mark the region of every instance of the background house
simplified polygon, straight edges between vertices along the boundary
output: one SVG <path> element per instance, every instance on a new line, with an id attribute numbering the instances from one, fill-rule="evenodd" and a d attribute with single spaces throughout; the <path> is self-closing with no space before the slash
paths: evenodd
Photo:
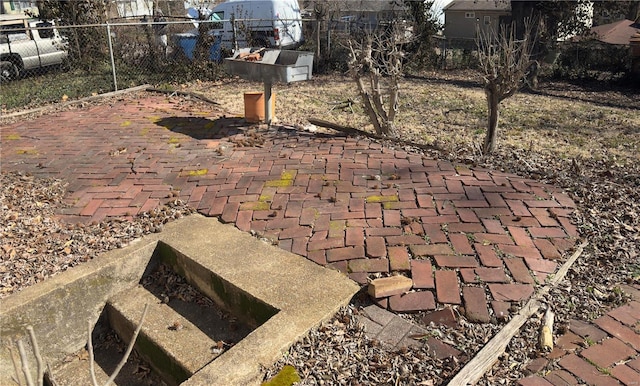
<path id="1" fill-rule="evenodd" d="M 115 10 L 117 13 L 118 17 L 122 18 L 137 17 L 147 15 L 151 15 L 153 11 L 153 1 L 149 0 L 116 0 L 111 4 L 115 5 Z"/>
<path id="2" fill-rule="evenodd" d="M 339 11 L 338 16 L 343 20 L 348 19 L 356 22 L 363 28 L 371 30 L 376 28 L 379 23 L 394 20 L 402 19 L 402 13 L 406 12 L 400 4 L 393 1 L 367 0 L 345 0 L 339 3 Z"/>
<path id="3" fill-rule="evenodd" d="M 36 0 L 0 0 L 0 14 L 15 14 L 24 15 L 25 11 L 32 11 L 37 12 Z"/>
<path id="4" fill-rule="evenodd" d="M 640 22 L 640 2 L 636 1 L 634 2 L 630 2 L 627 6 L 623 6 L 613 10 L 607 8 L 607 3 L 600 1 L 593 3 L 593 26 L 597 26 L 612 23 L 626 19 L 633 21 Z"/>
<path id="5" fill-rule="evenodd" d="M 637 23 L 632 20 L 624 19 L 612 23 L 601 25 L 591 28 L 591 32 L 595 39 L 604 43 L 618 45 L 629 45 L 630 39 L 640 31 L 640 23 Z"/>
<path id="6" fill-rule="evenodd" d="M 511 7 L 509 2 L 454 0 L 443 8 L 445 20 L 444 29 L 444 35 L 448 40 L 465 39 L 475 39 L 478 29 L 486 31 L 490 29 L 498 33 L 500 24 L 507 24 L 511 22 Z"/>

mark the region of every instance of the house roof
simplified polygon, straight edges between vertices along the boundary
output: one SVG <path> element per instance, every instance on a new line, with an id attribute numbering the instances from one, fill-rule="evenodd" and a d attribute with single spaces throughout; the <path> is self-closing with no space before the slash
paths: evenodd
<path id="1" fill-rule="evenodd" d="M 447 11 L 511 11 L 511 6 L 510 1 L 502 0 L 454 0 L 442 9 L 446 12 Z"/>
<path id="2" fill-rule="evenodd" d="M 613 23 L 592 27 L 591 32 L 597 36 L 596 39 L 609 44 L 624 45 L 628 45 L 631 37 L 640 31 L 640 25 L 631 20 L 625 19 Z"/>

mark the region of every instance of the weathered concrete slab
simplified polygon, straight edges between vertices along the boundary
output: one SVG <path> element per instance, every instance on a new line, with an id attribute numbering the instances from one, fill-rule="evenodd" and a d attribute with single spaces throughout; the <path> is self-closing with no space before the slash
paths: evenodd
<path id="1" fill-rule="evenodd" d="M 157 244 L 158 234 L 135 241 L 125 248 L 108 252 L 93 260 L 75 267 L 35 285 L 0 300 L 0 347 L 0 385 L 12 384 L 13 365 L 6 346 L 27 335 L 26 327 L 32 325 L 43 356 L 52 366 L 56 366 L 64 357 L 81 349 L 87 343 L 87 321 L 95 324 L 109 298 L 119 292 L 136 285 L 147 267 Z M 29 344 L 27 336 L 25 343 Z M 31 354 L 31 349 L 26 349 Z"/>
<path id="2" fill-rule="evenodd" d="M 222 224 L 215 220 L 199 216 L 190 216 L 188 226 L 190 232 L 164 236 L 163 240 L 175 250 L 189 257 L 188 261 L 206 268 L 206 270 L 185 269 L 193 283 L 213 298 L 219 296 L 212 293 L 210 277 L 202 272 L 215 272 L 216 276 L 279 311 L 241 341 L 186 381 L 183 385 L 241 385 L 260 384 L 260 366 L 267 367 L 274 363 L 289 346 L 301 338 L 312 328 L 333 316 L 341 306 L 345 305 L 359 289 L 358 285 L 339 272 L 322 267 L 304 258 L 270 245 L 236 229 Z"/>

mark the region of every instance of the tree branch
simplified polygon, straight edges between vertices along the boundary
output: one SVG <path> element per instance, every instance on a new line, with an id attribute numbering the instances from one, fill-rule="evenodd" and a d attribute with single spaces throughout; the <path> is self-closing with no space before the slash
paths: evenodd
<path id="1" fill-rule="evenodd" d="M 87 330 L 88 336 L 88 344 L 89 364 L 89 369 L 91 380 L 93 386 L 99 386 L 96 378 L 94 364 L 94 353 L 92 339 L 92 324 L 90 320 L 87 321 L 88 326 Z"/>
<path id="2" fill-rule="evenodd" d="M 116 368 L 111 376 L 103 386 L 109 386 L 117 376 L 126 362 L 132 350 L 142 327 L 142 325 L 147 314 L 149 306 L 149 304 L 145 304 L 145 307 L 137 327 L 133 335 L 125 353 L 121 361 Z"/>
<path id="3" fill-rule="evenodd" d="M 24 344 L 22 340 L 21 339 L 17 341 L 22 367 L 22 370 L 25 377 L 25 379 L 27 386 L 35 386 L 31 375 L 28 363 L 28 359 L 24 348 Z"/>
<path id="4" fill-rule="evenodd" d="M 20 377 L 20 368 L 15 357 L 15 354 L 13 348 L 9 345 L 8 348 L 13 365 L 15 374 L 14 381 L 19 385 L 17 386 L 22 386 L 22 383 Z"/>
<path id="5" fill-rule="evenodd" d="M 404 55 L 397 43 L 398 34 L 402 31 L 395 25 L 389 29 L 381 29 L 367 33 L 360 41 L 348 40 L 348 46 L 350 51 L 349 72 L 354 79 L 363 98 L 364 108 L 378 135 L 388 135 L 394 132 L 394 123 L 398 110 L 398 89 L 399 78 L 402 73 L 402 59 Z"/>
<path id="6" fill-rule="evenodd" d="M 38 344 L 35 335 L 34 330 L 32 326 L 28 326 L 27 328 L 35 357 L 37 365 L 37 380 L 39 386 L 43 386 L 44 376 L 44 367 L 42 358 Z"/>

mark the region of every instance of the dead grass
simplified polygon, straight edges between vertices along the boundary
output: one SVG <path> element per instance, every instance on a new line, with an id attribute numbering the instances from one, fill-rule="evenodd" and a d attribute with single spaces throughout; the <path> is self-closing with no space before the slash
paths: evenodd
<path id="1" fill-rule="evenodd" d="M 627 90 L 596 90 L 557 82 L 541 84 L 541 93 L 520 93 L 502 103 L 500 122 L 499 144 L 523 150 L 539 152 L 562 158 L 592 158 L 613 160 L 618 163 L 637 162 L 640 158 L 640 94 Z M 457 154 L 462 148 L 476 153 L 484 137 L 486 116 L 486 100 L 475 75 L 468 73 L 427 74 L 429 76 L 405 78 L 400 86 L 400 111 L 396 120 L 403 139 L 425 144 L 431 144 Z M 315 77 L 310 81 L 274 86 L 276 97 L 276 116 L 281 123 L 303 127 L 308 126 L 307 118 L 313 117 L 369 131 L 373 130 L 362 110 L 354 83 L 349 77 L 333 75 Z M 225 110 L 234 115 L 243 115 L 243 92 L 263 90 L 263 84 L 234 80 L 217 83 L 197 83 L 182 85 L 184 89 L 199 92 L 220 103 Z M 356 101 L 350 107 L 339 103 L 349 101 Z"/>

